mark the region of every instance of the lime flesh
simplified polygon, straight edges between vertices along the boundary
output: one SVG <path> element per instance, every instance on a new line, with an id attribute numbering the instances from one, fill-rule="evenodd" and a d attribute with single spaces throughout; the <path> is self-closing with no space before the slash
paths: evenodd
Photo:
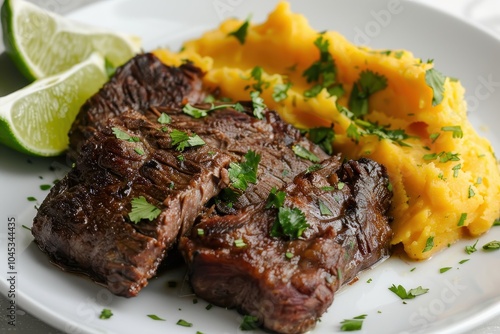
<path id="1" fill-rule="evenodd" d="M 0 142 L 19 151 L 38 156 L 55 156 L 64 152 L 68 146 L 68 132 L 80 108 L 88 98 L 95 94 L 108 79 L 103 58 L 94 53 L 89 59 L 60 74 L 35 81 L 30 85 L 9 95 L 0 98 Z"/>

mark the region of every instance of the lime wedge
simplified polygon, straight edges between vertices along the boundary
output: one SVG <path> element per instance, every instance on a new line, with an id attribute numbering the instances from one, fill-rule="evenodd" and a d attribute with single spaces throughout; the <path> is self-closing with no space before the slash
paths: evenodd
<path id="1" fill-rule="evenodd" d="M 104 60 L 100 55 L 95 53 L 86 60 L 76 65 L 65 72 L 39 80 L 9 95 L 0 98 L 0 142 L 22 152 L 37 156 L 55 156 L 64 152 L 68 146 L 68 132 L 81 106 L 90 97 L 97 92 L 102 85 L 108 80 Z"/>
<path id="2" fill-rule="evenodd" d="M 69 69 L 74 65 L 85 60 L 94 52 L 99 52 L 114 67 L 120 66 L 140 51 L 140 38 L 82 24 L 42 9 L 31 3 L 21 0 L 5 0 L 1 9 L 1 17 L 5 47 L 8 53 L 14 61 L 21 72 L 29 79 L 34 80 L 56 74 Z"/>

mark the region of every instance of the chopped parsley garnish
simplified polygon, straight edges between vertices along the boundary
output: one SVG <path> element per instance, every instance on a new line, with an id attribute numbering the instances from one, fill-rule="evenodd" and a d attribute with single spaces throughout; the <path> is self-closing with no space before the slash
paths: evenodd
<path id="1" fill-rule="evenodd" d="M 244 155 L 244 160 L 240 163 L 236 163 L 232 162 L 228 171 L 231 182 L 231 187 L 244 191 L 247 189 L 249 183 L 257 183 L 257 175 L 258 165 L 260 161 L 261 157 L 260 155 L 251 150 L 250 150 Z"/>
<path id="2" fill-rule="evenodd" d="M 35 197 L 31 196 L 30 196 L 26 198 L 28 199 L 26 200 L 33 202 L 33 201 L 37 201 L 37 199 Z"/>
<path id="3" fill-rule="evenodd" d="M 151 221 L 155 219 L 161 212 L 161 210 L 155 206 L 149 203 L 144 196 L 140 196 L 132 199 L 131 203 L 132 209 L 129 214 L 129 217 L 131 221 L 137 224 L 143 219 L 147 219 Z"/>
<path id="4" fill-rule="evenodd" d="M 335 187 L 331 186 L 326 186 L 319 188 L 324 191 L 332 191 L 336 189 Z"/>
<path id="5" fill-rule="evenodd" d="M 308 136 L 311 141 L 316 144 L 320 146 L 327 154 L 332 155 L 333 153 L 332 143 L 335 135 L 332 127 L 319 127 L 317 128 L 313 128 L 308 130 Z"/>
<path id="6" fill-rule="evenodd" d="M 171 117 L 168 114 L 164 113 L 163 112 L 157 120 L 160 124 L 170 124 L 172 120 L 171 121 Z"/>
<path id="7" fill-rule="evenodd" d="M 23 228 L 30 231 L 33 230 L 31 228 L 23 224 L 21 225 L 22 227 Z"/>
<path id="8" fill-rule="evenodd" d="M 481 247 L 485 250 L 496 250 L 500 249 L 500 241 L 498 241 L 494 240 L 494 241 L 489 242 Z"/>
<path id="9" fill-rule="evenodd" d="M 278 84 L 274 85 L 272 97 L 273 98 L 275 102 L 280 102 L 284 100 L 288 97 L 288 91 L 291 87 L 293 83 L 289 82 L 288 83 Z"/>
<path id="10" fill-rule="evenodd" d="M 176 150 L 181 151 L 182 151 L 187 147 L 191 147 L 205 145 L 205 143 L 201 137 L 200 137 L 196 134 L 189 135 L 188 133 L 175 129 L 170 133 L 170 136 L 172 140 L 172 146 L 176 146 Z"/>
<path id="11" fill-rule="evenodd" d="M 351 112 L 357 117 L 359 117 L 368 114 L 368 98 L 375 93 L 386 88 L 387 86 L 387 78 L 384 76 L 376 73 L 369 70 L 366 70 L 361 72 L 358 80 L 353 86 L 349 100 L 348 105 Z"/>
<path id="12" fill-rule="evenodd" d="M 244 241 L 243 239 L 238 239 L 234 240 L 234 245 L 239 248 L 245 247 L 247 245 Z"/>
<path id="13" fill-rule="evenodd" d="M 113 314 L 111 310 L 106 308 L 102 310 L 99 316 L 99 319 L 107 319 L 112 318 L 110 317 L 114 315 Z"/>
<path id="14" fill-rule="evenodd" d="M 259 321 L 258 317 L 249 315 L 245 315 L 243 318 L 242 322 L 240 325 L 240 329 L 243 331 L 248 331 L 256 329 L 259 327 Z"/>
<path id="15" fill-rule="evenodd" d="M 137 154 L 142 155 L 146 154 L 145 153 L 143 149 L 139 147 L 135 147 L 137 148 L 134 148 L 134 150 Z"/>
<path id="16" fill-rule="evenodd" d="M 207 108 L 199 108 L 195 107 L 188 103 L 184 105 L 183 110 L 184 113 L 191 116 L 196 119 L 205 117 L 207 116 L 209 112 L 221 109 L 232 108 L 233 108 L 238 111 L 243 111 L 243 107 L 240 103 L 230 104 L 223 104 L 217 105 L 211 104 L 210 108 L 206 109 Z"/>
<path id="17" fill-rule="evenodd" d="M 256 91 L 260 93 L 262 93 L 262 91 L 270 86 L 270 83 L 262 79 L 263 69 L 263 68 L 259 66 L 256 66 L 251 70 L 250 77 L 256 81 L 251 87 Z"/>
<path id="18" fill-rule="evenodd" d="M 429 135 L 429 137 L 432 141 L 432 143 L 434 143 L 440 135 L 440 133 L 433 133 Z"/>
<path id="19" fill-rule="evenodd" d="M 463 226 L 467 218 L 467 213 L 461 213 L 459 220 L 457 224 L 457 226 Z"/>
<path id="20" fill-rule="evenodd" d="M 440 268 L 439 272 L 442 273 L 444 273 L 450 270 L 451 269 L 453 268 L 451 267 L 442 267 L 444 268 Z"/>
<path id="21" fill-rule="evenodd" d="M 40 189 L 44 191 L 49 190 L 52 186 L 48 184 L 42 184 L 44 185 L 40 185 Z"/>
<path id="22" fill-rule="evenodd" d="M 471 254 L 477 251 L 476 246 L 479 240 L 478 240 L 471 246 L 466 246 L 465 248 L 465 252 L 470 255 Z"/>
<path id="23" fill-rule="evenodd" d="M 444 163 L 448 162 L 449 161 L 460 161 L 459 155 L 461 155 L 459 153 L 445 152 L 444 151 L 439 153 L 425 154 L 422 159 L 429 161 L 435 160 L 439 158 L 439 162 Z"/>
<path id="24" fill-rule="evenodd" d="M 300 157 L 308 160 L 314 162 L 319 162 L 320 160 L 316 155 L 302 146 L 300 145 L 294 145 L 292 148 L 292 149 L 296 155 Z"/>
<path id="25" fill-rule="evenodd" d="M 471 198 L 475 196 L 475 193 L 473 188 L 472 185 L 469 185 L 468 192 L 468 198 Z"/>
<path id="26" fill-rule="evenodd" d="M 317 171 L 323 168 L 324 167 L 320 164 L 314 164 L 310 166 L 306 169 L 305 174 L 307 174 L 311 173 L 315 171 Z"/>
<path id="27" fill-rule="evenodd" d="M 341 326 L 340 330 L 343 331 L 355 331 L 360 330 L 362 329 L 363 321 L 366 317 L 368 315 L 364 314 L 350 319 L 346 319 L 341 322 Z"/>
<path id="28" fill-rule="evenodd" d="M 404 300 L 407 299 L 412 299 L 420 295 L 427 293 L 429 289 L 422 288 L 421 286 L 418 287 L 407 291 L 402 285 L 398 285 L 397 288 L 394 284 L 388 289 L 397 295 L 399 297 Z"/>
<path id="29" fill-rule="evenodd" d="M 213 305 L 212 304 L 208 304 L 205 308 L 207 310 L 209 310 L 213 308 Z"/>
<path id="30" fill-rule="evenodd" d="M 423 252 L 423 253 L 431 250 L 434 246 L 434 236 L 430 236 L 432 237 L 428 237 L 427 241 L 426 239 L 426 244 L 422 252 Z"/>
<path id="31" fill-rule="evenodd" d="M 346 108 L 341 106 L 337 106 L 340 112 L 353 121 L 351 122 L 346 131 L 347 133 L 347 137 L 353 139 L 357 144 L 361 136 L 373 135 L 378 137 L 380 139 L 387 139 L 392 141 L 402 146 L 410 147 L 410 145 L 403 141 L 411 137 L 402 129 L 390 129 L 390 125 L 381 125 L 362 119 L 356 117 L 350 110 Z"/>
<path id="32" fill-rule="evenodd" d="M 455 138 L 463 138 L 463 132 L 461 128 L 461 126 L 444 126 L 446 127 L 442 127 L 441 130 L 446 131 L 452 132 L 452 137 Z"/>
<path id="33" fill-rule="evenodd" d="M 376 123 L 372 123 L 365 120 L 357 119 L 353 122 L 362 129 L 361 130 L 360 135 L 374 135 L 381 139 L 387 139 L 392 141 L 402 146 L 410 147 L 411 146 L 403 141 L 411 137 L 402 129 L 389 129 L 389 126 L 380 125 Z"/>
<path id="34" fill-rule="evenodd" d="M 425 79 L 426 83 L 433 91 L 432 105 L 435 106 L 441 103 L 443 99 L 444 95 L 444 89 L 445 77 L 438 71 L 433 68 L 426 70 Z"/>
<path id="35" fill-rule="evenodd" d="M 187 327 L 192 327 L 193 325 L 193 324 L 186 321 L 182 319 L 179 319 L 176 324 L 180 326 Z"/>
<path id="36" fill-rule="evenodd" d="M 267 106 L 264 104 L 264 100 L 260 96 L 259 92 L 258 91 L 254 91 L 250 93 L 253 109 L 253 115 L 258 119 L 263 119 L 264 117 L 264 111 Z"/>
<path id="37" fill-rule="evenodd" d="M 113 133 L 117 139 L 119 139 L 131 142 L 138 142 L 139 140 L 139 138 L 134 136 L 131 136 L 127 133 L 116 127 L 113 127 L 112 130 Z"/>
<path id="38" fill-rule="evenodd" d="M 189 115 L 196 119 L 206 117 L 208 114 L 208 110 L 199 108 L 197 108 L 188 103 L 185 106 L 184 104 L 183 111 L 184 113 Z"/>
<path id="39" fill-rule="evenodd" d="M 156 315 L 152 314 L 148 314 L 150 315 L 146 315 L 150 318 L 157 321 L 165 321 L 165 319 L 161 318 Z"/>
<path id="40" fill-rule="evenodd" d="M 239 42 L 239 43 L 243 45 L 245 42 L 249 26 L 250 22 L 250 17 L 248 17 L 242 24 L 238 29 L 229 33 L 228 36 L 234 36 Z"/>
<path id="41" fill-rule="evenodd" d="M 332 216 L 333 214 L 331 210 L 326 206 L 324 202 L 320 201 L 318 202 L 319 206 L 320 212 L 322 216 Z"/>
<path id="42" fill-rule="evenodd" d="M 303 232 L 310 226 L 307 222 L 304 213 L 298 208 L 290 208 L 280 207 L 278 212 L 278 216 L 272 227 L 271 232 L 271 236 L 275 237 L 286 236 L 290 237 L 292 239 L 300 238 Z"/>
<path id="43" fill-rule="evenodd" d="M 456 178 L 458 177 L 459 171 L 460 170 L 462 166 L 461 164 L 458 164 L 453 167 L 452 166 L 453 173 L 453 177 Z"/>
<path id="44" fill-rule="evenodd" d="M 314 83 L 316 84 L 304 92 L 304 96 L 307 98 L 316 97 L 324 88 L 329 92 L 330 96 L 335 95 L 332 93 L 337 93 L 334 87 L 339 86 L 335 83 L 336 79 L 336 67 L 332 56 L 329 51 L 330 41 L 324 38 L 323 34 L 320 34 L 314 42 L 314 44 L 318 49 L 320 53 L 319 60 L 316 61 L 301 74 L 306 78 L 308 83 Z"/>
<path id="45" fill-rule="evenodd" d="M 284 191 L 279 191 L 274 187 L 273 187 L 266 201 L 266 205 L 265 207 L 266 209 L 273 208 L 279 208 L 283 206 L 285 200 L 286 194 Z"/>

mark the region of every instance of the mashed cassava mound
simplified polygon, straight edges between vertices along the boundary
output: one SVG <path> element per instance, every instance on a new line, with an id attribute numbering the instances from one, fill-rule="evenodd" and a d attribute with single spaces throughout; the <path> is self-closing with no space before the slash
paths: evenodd
<path id="1" fill-rule="evenodd" d="M 490 228 L 500 212 L 500 178 L 496 160 L 490 143 L 478 135 L 467 119 L 463 88 L 459 81 L 444 76 L 435 69 L 432 62 L 423 62 L 405 50 L 374 50 L 353 45 L 337 32 L 318 33 L 310 27 L 305 17 L 291 12 L 288 3 L 280 3 L 264 23 L 257 25 L 233 19 L 223 22 L 218 29 L 205 33 L 201 38 L 187 42 L 179 54 L 160 49 L 155 52 L 166 64 L 178 65 L 188 58 L 205 71 L 204 84 L 220 92 L 220 96 L 234 100 L 248 100 L 250 91 L 259 91 L 267 106 L 278 111 L 284 120 L 300 128 L 334 127 L 333 149 L 348 158 L 368 157 L 385 165 L 388 169 L 394 194 L 392 213 L 394 235 L 392 244 L 402 244 L 406 253 L 413 259 L 426 259 L 436 252 L 461 238 L 478 236 Z"/>

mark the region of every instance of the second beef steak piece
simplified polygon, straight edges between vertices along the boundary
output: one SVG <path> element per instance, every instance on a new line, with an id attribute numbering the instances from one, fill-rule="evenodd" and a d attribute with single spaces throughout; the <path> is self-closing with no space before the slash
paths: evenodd
<path id="1" fill-rule="evenodd" d="M 274 192 L 274 201 L 246 207 L 233 215 L 206 217 L 195 225 L 190 235 L 181 238 L 180 247 L 189 266 L 189 277 L 195 293 L 209 302 L 224 307 L 237 308 L 244 313 L 257 317 L 263 327 L 281 333 L 303 333 L 313 328 L 316 322 L 332 303 L 335 291 L 343 284 L 350 281 L 361 270 L 388 256 L 391 231 L 387 214 L 391 201 L 391 193 L 388 188 L 389 181 L 384 167 L 370 160 L 350 161 L 341 165 L 337 156 L 296 176 L 293 181 L 282 189 L 283 193 Z M 282 197 L 282 207 L 276 208 L 279 202 Z"/>

